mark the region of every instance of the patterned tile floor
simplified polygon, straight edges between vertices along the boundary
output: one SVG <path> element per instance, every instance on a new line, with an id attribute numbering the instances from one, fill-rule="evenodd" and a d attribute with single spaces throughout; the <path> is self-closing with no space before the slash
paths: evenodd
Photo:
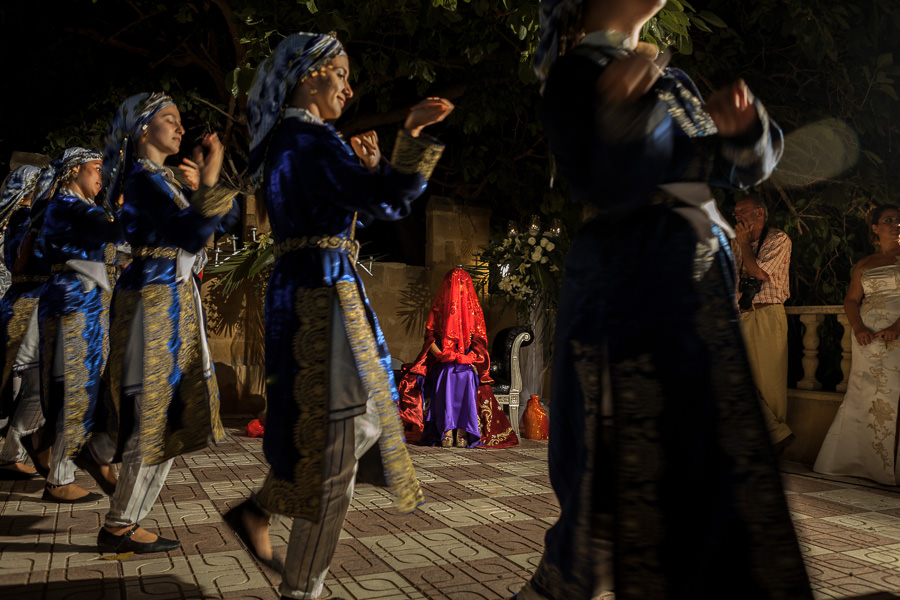
<path id="1" fill-rule="evenodd" d="M 102 557 L 95 549 L 96 535 L 109 501 L 72 506 L 51 505 L 40 500 L 42 481 L 0 482 L 0 594 L 2 600 L 277 599 L 278 576 L 257 564 L 223 522 L 221 515 L 259 486 L 266 472 L 260 440 L 242 437 L 234 420 L 227 440 L 217 447 L 176 459 L 162 496 L 143 525 L 182 542 L 180 551 L 137 556 L 120 561 Z M 559 509 L 547 479 L 546 442 L 526 441 L 518 447 L 504 450 L 472 450 L 410 447 L 429 503 L 412 515 L 398 515 L 389 508 L 390 500 L 378 487 L 358 487 L 327 582 L 326 597 L 393 600 L 412 599 L 484 600 L 507 598 L 520 587 L 540 557 L 545 529 L 553 522 Z M 784 465 L 785 487 L 817 600 L 900 590 L 900 491 L 847 478 L 824 478 L 792 463 Z M 287 537 L 287 521 L 273 523 L 273 544 L 283 554 Z M 88 488 L 95 487 L 92 480 L 79 473 L 78 482 Z"/>

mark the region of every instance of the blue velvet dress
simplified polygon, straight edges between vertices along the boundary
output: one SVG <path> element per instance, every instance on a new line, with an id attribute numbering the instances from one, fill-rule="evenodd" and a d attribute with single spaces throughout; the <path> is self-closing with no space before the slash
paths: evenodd
<path id="1" fill-rule="evenodd" d="M 351 149 L 330 125 L 306 121 L 299 116 L 286 116 L 273 133 L 268 150 L 262 194 L 267 205 L 276 243 L 276 262 L 269 281 L 266 302 L 267 417 L 263 449 L 272 468 L 257 498 L 263 506 L 274 512 L 318 522 L 323 478 L 323 458 L 328 420 L 353 417 L 366 412 L 367 397 L 375 400 L 383 430 L 378 446 L 386 479 L 401 510 L 413 510 L 422 497 L 406 449 L 396 404 L 398 399 L 386 343 L 355 266 L 356 242 L 352 239 L 356 221 L 393 220 L 407 216 L 411 202 L 423 192 L 427 183 L 420 173 L 403 173 L 385 164 L 372 173 L 362 167 Z M 336 373 L 334 356 L 344 351 L 349 344 L 355 371 Z"/>
<path id="2" fill-rule="evenodd" d="M 205 447 L 210 439 L 219 440 L 224 434 L 219 413 L 219 394 L 209 354 L 195 268 L 200 253 L 225 216 L 233 210 L 233 193 L 219 187 L 205 188 L 192 194 L 177 183 L 168 169 L 140 158 L 131 164 L 124 185 L 124 202 L 119 219 L 132 250 L 132 261 L 125 269 L 116 284 L 112 303 L 109 370 L 111 396 L 120 451 L 135 428 L 134 402 L 128 400 L 131 394 L 142 393 L 141 440 L 143 459 L 148 464 L 158 464 L 183 453 Z M 126 356 L 133 359 L 126 365 Z"/>
<path id="3" fill-rule="evenodd" d="M 49 201 L 37 245 L 40 254 L 51 266 L 51 276 L 41 291 L 39 305 L 40 362 L 44 409 L 49 434 L 63 433 L 63 439 L 56 442 L 65 444 L 67 458 L 76 458 L 92 431 L 105 430 L 105 419 L 97 411 L 101 402 L 100 387 L 108 354 L 109 308 L 111 288 L 106 264 L 115 262 L 115 245 L 121 241 L 122 235 L 118 222 L 111 220 L 101 207 L 63 188 Z M 63 356 L 56 355 L 62 349 Z"/>
<path id="4" fill-rule="evenodd" d="M 17 265 L 19 250 L 29 229 L 31 208 L 27 206 L 21 206 L 10 216 L 5 234 L 3 248 L 4 261 L 12 275 L 12 283 L 0 302 L 0 334 L 3 346 L 0 350 L 3 354 L 2 369 L 2 411 L 4 415 L 12 415 L 15 408 L 11 385 L 13 370 L 20 347 L 28 330 L 29 323 L 37 308 L 41 289 L 49 275 L 49 266 L 45 260 L 35 256 L 30 252 L 31 244 L 27 250 L 28 256 L 23 256 Z M 37 367 L 37 362 L 30 366 Z"/>
<path id="5" fill-rule="evenodd" d="M 595 83 L 611 59 L 624 53 L 594 34 L 554 64 L 546 83 L 542 116 L 549 142 L 574 201 L 586 205 L 587 220 L 574 238 L 567 262 L 555 336 L 549 451 L 551 481 L 562 507 L 561 519 L 547 532 L 545 554 L 529 586 L 545 598 L 575 600 L 592 598 L 596 586 L 614 589 L 616 600 L 735 598 L 742 599 L 809 599 L 810 591 L 747 362 L 733 297 L 733 268 L 728 242 L 709 209 L 701 210 L 697 197 L 712 198 L 704 184 L 743 189 L 768 177 L 781 153 L 781 133 L 758 102 L 756 128 L 742 139 L 720 137 L 691 80 L 682 72 L 669 68 L 636 106 L 610 106 L 598 100 Z M 612 542 L 613 581 L 595 578 L 596 539 Z"/>

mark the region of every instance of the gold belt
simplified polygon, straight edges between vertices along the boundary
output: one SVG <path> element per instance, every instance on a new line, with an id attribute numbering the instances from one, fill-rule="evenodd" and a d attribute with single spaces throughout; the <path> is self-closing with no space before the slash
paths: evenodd
<path id="1" fill-rule="evenodd" d="M 297 250 L 311 248 L 317 248 L 329 250 L 335 250 L 349 255 L 355 262 L 358 255 L 359 245 L 356 241 L 350 238 L 342 236 L 304 236 L 299 238 L 288 238 L 275 244 L 274 251 L 275 258 L 279 258 L 286 254 Z"/>
<path id="2" fill-rule="evenodd" d="M 63 263 L 64 264 L 55 264 L 51 265 L 51 274 L 61 273 L 62 272 L 73 271 L 73 269 L 67 265 Z"/>
<path id="3" fill-rule="evenodd" d="M 173 260 L 177 258 L 178 249 L 169 247 L 133 247 L 131 253 L 133 258 L 165 259 L 169 259 Z"/>

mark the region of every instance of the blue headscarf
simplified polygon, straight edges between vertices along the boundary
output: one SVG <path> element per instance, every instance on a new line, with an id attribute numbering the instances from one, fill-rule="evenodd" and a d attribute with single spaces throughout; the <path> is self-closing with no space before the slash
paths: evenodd
<path id="1" fill-rule="evenodd" d="M 39 230 L 43 222 L 43 216 L 49 202 L 70 174 L 74 168 L 91 161 L 102 160 L 104 156 L 98 151 L 80 147 L 70 147 L 65 150 L 61 156 L 51 162 L 47 168 L 43 169 L 36 184 L 32 202 L 31 229 Z"/>
<path id="2" fill-rule="evenodd" d="M 542 0 L 540 4 L 540 23 L 541 33 L 540 38 L 533 62 L 535 73 L 541 82 L 545 81 L 552 65 L 559 56 L 561 51 L 560 44 L 561 38 L 565 31 L 571 24 L 571 18 L 576 15 L 584 0 Z"/>
<path id="3" fill-rule="evenodd" d="M 3 186 L 2 193 L 0 193 L 0 224 L 5 224 L 11 215 L 19 205 L 22 199 L 29 193 L 33 191 L 40 175 L 41 169 L 37 167 L 28 165 L 23 165 L 12 171 L 7 178 Z"/>
<path id="4" fill-rule="evenodd" d="M 249 96 L 247 108 L 249 129 L 251 134 L 250 155 L 250 167 L 251 181 L 257 186 L 261 178 L 269 134 L 281 117 L 283 105 L 294 86 L 310 74 L 345 52 L 339 40 L 333 34 L 318 34 L 302 32 L 290 35 L 280 42 L 273 54 L 259 65 Z"/>
<path id="5" fill-rule="evenodd" d="M 139 139 L 157 113 L 163 108 L 174 103 L 171 97 L 161 92 L 154 93 L 141 93 L 129 97 L 118 107 L 106 133 L 104 155 L 103 171 L 104 183 L 107 190 L 106 198 L 108 202 L 113 202 L 120 192 L 125 170 L 130 161 L 134 146 L 134 140 Z"/>

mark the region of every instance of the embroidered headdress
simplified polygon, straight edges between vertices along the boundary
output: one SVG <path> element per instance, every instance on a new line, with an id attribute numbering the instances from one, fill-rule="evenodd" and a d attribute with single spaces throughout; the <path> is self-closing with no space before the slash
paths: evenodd
<path id="1" fill-rule="evenodd" d="M 71 174 L 74 168 L 86 163 L 103 159 L 103 154 L 98 151 L 80 147 L 70 147 L 65 150 L 61 156 L 51 162 L 47 168 L 43 169 L 36 184 L 32 202 L 31 223 L 31 228 L 38 231 L 43 221 L 43 214 L 50 200 Z"/>
<path id="2" fill-rule="evenodd" d="M 107 198 L 112 199 L 118 196 L 123 182 L 124 171 L 130 161 L 136 139 L 140 137 L 157 113 L 163 108 L 174 103 L 171 97 L 161 92 L 154 93 L 141 93 L 129 97 L 118 107 L 107 131 L 105 141 L 103 170 L 104 182 L 107 189 Z"/>
<path id="3" fill-rule="evenodd" d="M 10 216 L 18 206 L 21 200 L 29 193 L 33 191 L 40 175 L 41 169 L 37 167 L 28 165 L 23 165 L 12 171 L 8 176 L 3 185 L 0 195 L 0 225 L 5 224 Z"/>
<path id="4" fill-rule="evenodd" d="M 250 172 L 253 183 L 258 184 L 261 177 L 269 135 L 281 116 L 284 103 L 296 84 L 346 51 L 334 35 L 301 32 L 290 35 L 280 42 L 273 54 L 259 65 L 249 96 L 247 108 L 249 129 L 251 134 L 250 155 Z"/>

